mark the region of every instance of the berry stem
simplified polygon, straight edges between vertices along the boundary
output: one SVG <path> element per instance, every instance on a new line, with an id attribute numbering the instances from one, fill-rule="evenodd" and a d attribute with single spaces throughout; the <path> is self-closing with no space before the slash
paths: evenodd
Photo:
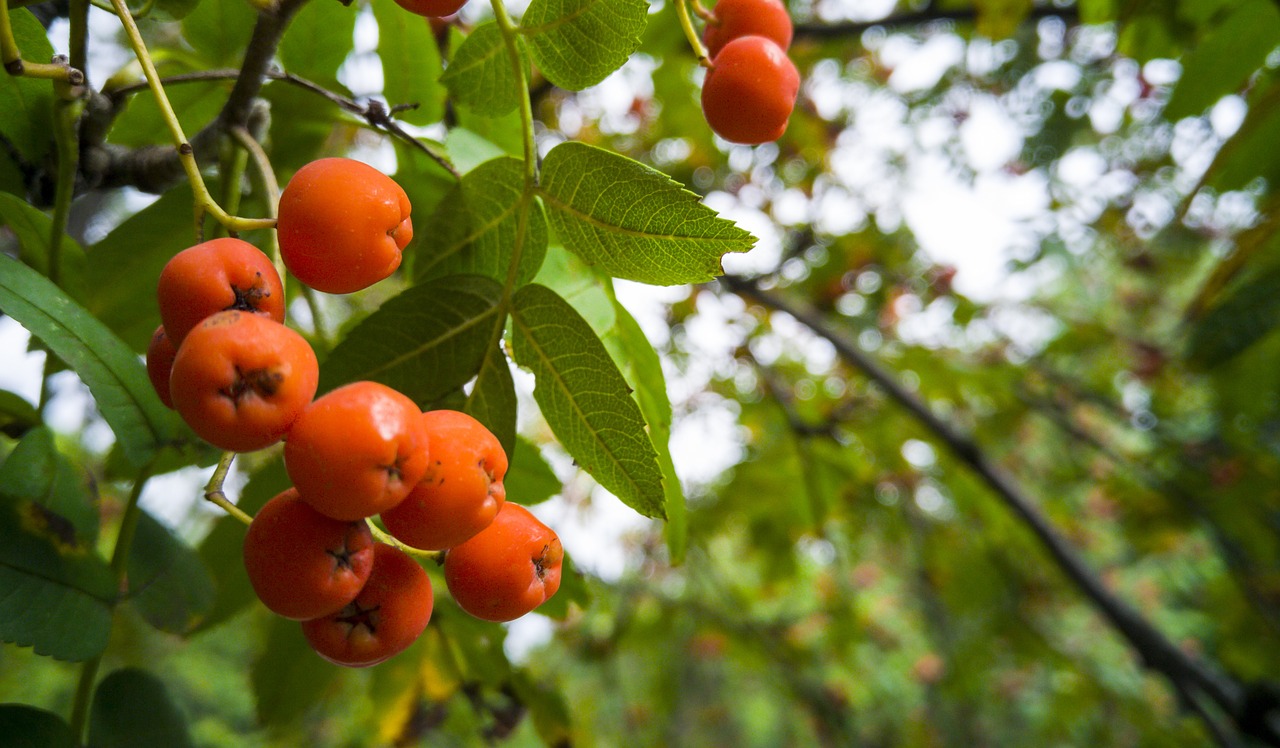
<path id="1" fill-rule="evenodd" d="M 524 132 L 525 190 L 526 194 L 538 182 L 537 161 L 532 105 L 528 90 L 528 81 L 524 65 L 522 64 L 517 45 L 517 37 L 519 30 L 505 8 L 504 0 L 491 0 L 496 21 L 502 33 L 510 62 L 516 77 L 519 89 L 523 94 L 520 98 L 520 113 Z"/>
<path id="2" fill-rule="evenodd" d="M 141 66 L 145 77 L 152 91 L 161 114 L 168 127 L 179 157 L 195 195 L 195 218 L 198 232 L 205 212 L 211 214 L 218 222 L 233 232 L 275 227 L 274 219 L 258 219 L 244 218 L 231 215 L 221 208 L 208 191 L 194 156 L 193 150 L 170 103 L 134 18 L 124 0 L 111 0 L 128 38 L 129 44 Z"/>
<path id="3" fill-rule="evenodd" d="M 403 543 L 382 529 L 372 522 L 368 522 L 372 534 L 377 541 L 395 547 L 413 557 L 434 561 L 438 564 L 442 564 L 445 556 L 446 551 L 431 551 L 414 548 Z"/>
<path id="4" fill-rule="evenodd" d="M 228 451 L 223 453 L 204 491 L 204 498 L 219 507 L 238 520 L 247 525 L 252 523 L 253 518 L 228 500 L 223 490 L 223 485 L 236 455 L 236 452 Z"/>
<path id="5" fill-rule="evenodd" d="M 704 67 L 710 68 L 712 64 L 707 51 L 694 27 L 689 11 L 689 0 L 676 0 L 675 5 L 679 18 L 680 24 L 691 47 L 700 64 Z"/>
<path id="6" fill-rule="evenodd" d="M 271 163 L 265 151 L 249 130 L 241 125 L 230 128 L 230 134 L 251 158 L 264 189 L 266 199 L 268 216 L 273 221 L 277 218 L 277 214 L 281 191 Z M 271 230 L 267 237 L 268 245 L 267 252 L 281 280 L 282 288 L 287 289 L 287 271 L 281 256 L 277 232 Z"/>

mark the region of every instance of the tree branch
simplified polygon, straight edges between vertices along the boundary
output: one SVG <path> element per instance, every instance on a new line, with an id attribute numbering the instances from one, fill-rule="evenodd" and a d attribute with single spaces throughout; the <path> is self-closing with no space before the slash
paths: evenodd
<path id="1" fill-rule="evenodd" d="M 1201 692 L 1233 719 L 1237 728 L 1274 745 L 1280 745 L 1280 735 L 1268 728 L 1270 719 L 1253 732 L 1244 718 L 1245 688 L 1239 682 L 1215 673 L 1174 644 L 1136 610 L 1111 592 L 1076 550 L 1060 535 L 1012 476 L 990 460 L 975 441 L 932 412 L 924 401 L 903 386 L 895 377 L 812 309 L 796 304 L 748 279 L 724 275 L 719 281 L 732 291 L 771 310 L 787 313 L 833 345 L 839 356 L 874 382 L 991 488 L 1040 543 L 1061 570 L 1135 650 L 1145 666 L 1164 675 L 1180 694 L 1188 691 Z"/>
<path id="2" fill-rule="evenodd" d="M 977 20 L 979 13 L 976 7 L 955 9 L 941 9 L 933 8 L 887 16 L 880 19 L 867 21 L 850 21 L 834 23 L 815 23 L 799 24 L 794 27 L 794 38 L 822 40 L 858 36 L 873 28 L 900 28 L 912 26 L 921 26 L 939 22 L 953 22 L 970 23 Z M 1060 18 L 1069 24 L 1079 23 L 1078 9 L 1074 6 L 1060 8 L 1048 6 L 1032 8 L 1024 17 L 1023 22 L 1053 17 Z"/>

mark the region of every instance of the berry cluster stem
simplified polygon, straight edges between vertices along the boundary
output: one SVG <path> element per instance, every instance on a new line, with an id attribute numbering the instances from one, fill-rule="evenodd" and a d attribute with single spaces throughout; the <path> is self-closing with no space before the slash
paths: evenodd
<path id="1" fill-rule="evenodd" d="M 706 48 L 702 42 L 697 31 L 694 27 L 690 14 L 689 7 L 690 0 L 676 0 L 675 5 L 678 14 L 681 27 L 700 65 L 710 68 L 712 64 Z M 705 18 L 707 12 L 694 0 L 700 15 Z"/>
<path id="2" fill-rule="evenodd" d="M 171 137 L 196 198 L 195 211 L 196 226 L 198 231 L 205 213 L 211 214 L 217 221 L 231 231 L 235 232 L 275 227 L 274 219 L 251 219 L 231 215 L 221 208 L 208 191 L 194 156 L 193 150 L 170 103 L 134 18 L 124 0 L 110 0 L 125 30 L 130 46 L 139 62 L 163 118 L 170 131 Z"/>
<path id="3" fill-rule="evenodd" d="M 419 549 L 406 545 L 393 536 L 383 530 L 372 522 L 367 522 L 372 534 L 377 541 L 395 547 L 413 557 L 430 560 L 442 565 L 446 551 L 432 551 Z"/>
<path id="4" fill-rule="evenodd" d="M 252 523 L 253 518 L 228 500 L 223 490 L 224 483 L 236 455 L 235 452 L 228 451 L 223 453 L 204 491 L 204 498 L 219 507 L 238 520 L 247 525 Z"/>

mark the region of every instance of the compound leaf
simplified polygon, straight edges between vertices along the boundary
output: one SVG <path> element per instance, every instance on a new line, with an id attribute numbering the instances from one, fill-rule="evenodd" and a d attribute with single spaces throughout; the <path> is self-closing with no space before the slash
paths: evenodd
<path id="1" fill-rule="evenodd" d="M 440 80 L 448 89 L 454 99 L 478 114 L 494 117 L 500 116 L 516 110 L 526 93 L 522 90 L 510 60 L 501 31 L 495 22 L 488 22 L 475 28 L 458 48 Z M 528 58 L 524 40 L 518 39 L 517 48 L 528 80 Z"/>
<path id="2" fill-rule="evenodd" d="M 552 430 L 575 461 L 604 487 L 632 508 L 646 517 L 665 517 L 662 474 L 642 416 L 622 375 L 589 324 L 566 302 L 546 287 L 534 284 L 518 290 L 513 299 L 514 348 L 516 361 L 532 371 L 536 379 L 534 397 Z"/>
<path id="3" fill-rule="evenodd" d="M 528 37 L 534 60 L 547 79 L 559 87 L 571 90 L 580 90 L 598 83 L 623 65 L 632 52 L 638 48 L 647 22 L 649 4 L 644 0 L 531 0 L 521 22 L 521 32 Z"/>
<path id="4" fill-rule="evenodd" d="M 566 247 L 602 273 L 654 285 L 672 285 L 707 281 L 722 273 L 720 258 L 727 252 L 745 252 L 753 246 L 755 238 L 701 203 L 698 197 L 661 172 L 610 151 L 575 142 L 566 142 L 552 149 L 545 160 L 541 192 L 549 210 L 551 225 Z"/>
<path id="5" fill-rule="evenodd" d="M 193 631 L 202 618 L 213 606 L 215 599 L 214 583 L 207 568 L 197 553 L 177 538 L 159 522 L 144 512 L 140 517 L 128 563 L 129 596 L 143 618 L 154 627 L 166 632 L 184 634 Z"/>
<path id="6" fill-rule="evenodd" d="M 502 288 L 495 280 L 479 276 L 450 276 L 410 288 L 383 304 L 380 309 L 359 323 L 331 353 L 321 370 L 320 392 L 354 381 L 371 380 L 393 387 L 423 406 L 454 390 L 476 374 L 492 342 L 495 325 L 500 324 Z"/>
<path id="7" fill-rule="evenodd" d="M 515 248 L 519 243 L 521 251 L 516 281 L 520 285 L 533 279 L 545 256 L 547 243 L 546 219 L 540 203 L 523 198 L 524 174 L 522 161 L 514 158 L 501 157 L 483 163 L 463 176 L 438 205 L 421 231 L 422 240 L 415 243 L 414 272 L 418 282 L 446 275 L 463 274 L 483 275 L 502 282 L 506 279 Z M 521 220 L 526 226 L 521 234 Z"/>
<path id="8" fill-rule="evenodd" d="M 89 312 L 71 299 L 42 275 L 9 257 L 0 257 L 0 309 L 20 323 L 77 373 L 89 388 L 101 413 L 112 429 L 132 465 L 140 466 L 148 462 L 160 446 L 173 438 L 178 431 L 176 415 L 160 402 L 137 355 Z"/>

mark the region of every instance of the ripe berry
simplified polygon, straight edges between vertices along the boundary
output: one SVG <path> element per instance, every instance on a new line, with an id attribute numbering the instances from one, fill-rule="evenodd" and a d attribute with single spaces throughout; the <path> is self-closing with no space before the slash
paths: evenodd
<path id="1" fill-rule="evenodd" d="M 283 322 L 285 313 L 285 300 L 280 278 L 267 256 L 251 244 L 235 238 L 221 238 L 195 245 L 180 252 L 169 260 L 159 276 L 157 297 L 161 319 L 167 335 L 179 347 L 189 331 L 207 317 L 219 311 L 236 310 L 261 314 L 277 322 Z"/>
<path id="2" fill-rule="evenodd" d="M 711 57 L 715 58 L 727 43 L 737 38 L 750 35 L 765 37 L 773 41 L 784 51 L 789 48 L 793 34 L 793 26 L 787 10 L 780 0 L 719 0 L 713 10 L 714 17 L 706 26 L 703 38 Z"/>
<path id="3" fill-rule="evenodd" d="M 337 612 L 301 623 L 303 633 L 313 649 L 322 657 L 335 664 L 352 667 L 363 667 L 376 664 L 402 651 L 415 641 L 429 623 L 434 603 L 431 583 L 427 573 L 408 555 L 396 548 L 383 544 L 375 544 L 372 573 L 355 599 Z"/>
<path id="4" fill-rule="evenodd" d="M 298 333 L 273 320 L 246 312 L 228 311 L 211 315 L 189 333 L 176 354 L 170 379 L 170 390 L 175 408 L 197 435 L 221 449 L 243 452 L 258 450 L 281 439 L 312 399 L 318 384 L 318 362 L 310 346 Z"/>
<path id="5" fill-rule="evenodd" d="M 330 293 L 349 293 L 363 289 L 389 276 L 400 265 L 403 249 L 413 236 L 409 200 L 403 189 L 390 178 L 371 166 L 346 158 L 326 158 L 309 163 L 296 172 L 282 193 L 279 205 L 277 229 L 282 258 L 289 270 L 302 282 L 318 290 Z"/>
<path id="6" fill-rule="evenodd" d="M 783 50 L 771 40 L 758 36 L 744 36 L 730 41 L 715 58 L 703 84 L 701 100 L 705 117 L 712 130 L 730 142 L 755 145 L 776 140 L 784 133 L 798 93 L 800 80 L 798 72 Z"/>
<path id="7" fill-rule="evenodd" d="M 499 622 L 513 620 L 533 610 L 555 594 L 560 584 L 563 550 L 557 535 L 522 506 L 505 502 L 491 524 L 469 540 L 449 550 L 444 565 L 445 578 L 449 591 L 463 610 L 480 619 Z"/>
<path id="8" fill-rule="evenodd" d="M 437 18 L 451 15 L 457 12 L 465 4 L 467 0 L 394 0 L 400 7 L 412 13 L 431 18 Z"/>
<path id="9" fill-rule="evenodd" d="M 245 568 L 255 592 L 266 607 L 281 616 L 299 621 L 332 614 L 354 600 L 369 578 L 374 559 L 374 540 L 366 522 L 345 522 L 325 517 L 300 500 L 296 489 L 290 488 L 270 500 L 255 515 L 244 539 L 243 554 Z"/>
<path id="10" fill-rule="evenodd" d="M 172 409 L 173 405 L 170 389 L 170 380 L 174 359 L 177 352 L 176 348 L 161 325 L 153 334 L 146 353 L 146 366 L 149 379 L 163 404 Z"/>
<path id="11" fill-rule="evenodd" d="M 428 436 L 418 407 L 408 398 L 390 387 L 374 382 L 355 382 L 327 393 L 305 409 L 289 433 L 284 452 L 285 466 L 302 499 L 323 514 L 341 520 L 356 520 L 377 514 L 398 504 L 426 472 L 428 457 Z"/>
<path id="12" fill-rule="evenodd" d="M 489 525 L 505 500 L 503 481 L 508 465 L 507 457 L 496 437 L 481 423 L 465 413 L 447 410 L 423 412 L 422 421 L 428 433 L 431 446 L 430 460 L 425 475 L 399 504 L 383 512 L 381 516 L 388 532 L 414 549 L 443 550 L 464 542 Z"/>

